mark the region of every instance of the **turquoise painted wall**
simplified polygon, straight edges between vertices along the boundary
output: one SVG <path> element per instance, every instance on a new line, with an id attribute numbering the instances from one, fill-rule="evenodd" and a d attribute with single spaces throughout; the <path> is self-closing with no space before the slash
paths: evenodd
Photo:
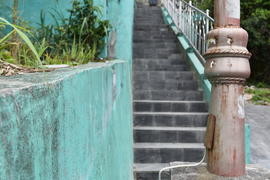
<path id="1" fill-rule="evenodd" d="M 50 12 L 54 13 L 55 9 L 58 12 L 63 13 L 63 15 L 67 16 L 68 14 L 65 10 L 70 9 L 72 0 L 19 0 L 19 15 L 22 19 L 27 21 L 30 25 L 35 26 L 40 22 L 40 12 L 43 11 L 46 13 L 46 22 L 49 24 L 54 22 L 53 18 L 51 17 Z M 6 18 L 11 19 L 12 15 L 12 9 L 11 11 L 12 4 L 12 0 L 0 0 L 0 16 Z"/>
<path id="2" fill-rule="evenodd" d="M 114 61 L 107 63 L 94 63 L 74 68 L 70 68 L 47 73 L 28 74 L 20 76 L 8 78 L 0 77 L 0 180 L 98 180 L 133 180 L 133 175 L 132 169 L 133 163 L 133 152 L 132 145 L 133 141 L 132 128 L 132 120 L 131 85 L 130 78 L 129 63 L 125 61 Z"/>
<path id="3" fill-rule="evenodd" d="M 116 43 L 115 47 L 116 57 L 114 58 L 124 59 L 129 61 L 131 66 L 132 56 L 132 40 L 133 24 L 134 4 L 134 0 L 93 0 L 95 5 L 101 7 L 103 12 L 101 18 L 110 20 L 110 22 L 112 25 L 112 31 L 116 31 Z M 19 14 L 21 18 L 27 21 L 30 25 L 35 26 L 40 22 L 40 12 L 43 11 L 46 13 L 46 20 L 47 24 L 51 24 L 55 22 L 49 13 L 55 10 L 61 13 L 65 16 L 68 17 L 67 9 L 70 9 L 72 0 L 19 0 L 20 4 L 20 8 Z M 12 0 L 0 0 L 0 17 L 5 17 L 10 19 L 12 14 L 11 12 Z M 107 53 L 105 49 L 103 56 L 107 56 Z"/>

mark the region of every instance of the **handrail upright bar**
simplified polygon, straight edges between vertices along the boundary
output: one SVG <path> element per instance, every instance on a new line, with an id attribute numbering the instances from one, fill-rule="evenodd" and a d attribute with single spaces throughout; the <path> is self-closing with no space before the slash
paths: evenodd
<path id="1" fill-rule="evenodd" d="M 188 19 L 189 17 L 188 22 L 189 24 L 188 25 L 189 29 L 188 27 L 189 31 L 188 33 L 189 35 L 188 34 L 189 37 L 187 38 L 191 39 L 192 29 L 191 29 L 192 15 L 192 8 L 191 10 L 192 5 L 192 1 L 189 1 L 189 3 L 188 12 L 189 14 Z"/>
<path id="2" fill-rule="evenodd" d="M 164 0 L 164 5 L 172 19 L 174 23 L 177 27 L 187 38 L 190 43 L 191 46 L 195 49 L 196 53 L 197 54 L 202 57 L 202 54 L 204 54 L 208 48 L 206 37 L 206 35 L 209 31 L 213 29 L 213 27 L 214 19 L 209 16 L 209 9 L 205 12 L 193 6 L 191 1 L 187 2 L 183 0 L 177 0 L 178 2 L 178 11 L 176 5 L 176 0 Z"/>

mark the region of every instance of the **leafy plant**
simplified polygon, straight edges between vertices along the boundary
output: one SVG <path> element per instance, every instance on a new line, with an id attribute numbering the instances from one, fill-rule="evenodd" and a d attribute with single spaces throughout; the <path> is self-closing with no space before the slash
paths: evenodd
<path id="1" fill-rule="evenodd" d="M 109 21 L 100 19 L 101 13 L 101 9 L 93 5 L 93 0 L 83 0 L 82 2 L 78 0 L 74 0 L 72 4 L 72 8 L 68 11 L 70 14 L 68 18 L 66 18 L 60 13 L 55 10 L 51 14 L 55 22 L 55 25 L 46 25 L 45 13 L 41 11 L 40 18 L 40 27 L 38 30 L 38 36 L 46 39 L 50 46 L 47 50 L 47 54 L 51 54 L 53 56 L 58 57 L 61 53 L 64 57 L 68 54 L 73 55 L 79 53 L 80 56 L 76 56 L 76 61 L 79 61 L 85 63 L 92 61 L 98 56 L 105 45 L 105 38 L 110 28 Z M 89 59 L 87 60 L 81 56 L 82 54 Z M 85 60 L 78 60 L 78 57 L 80 57 Z"/>
<path id="2" fill-rule="evenodd" d="M 2 38 L 0 40 L 0 46 L 8 46 L 8 45 L 3 44 L 6 42 L 15 34 L 13 33 L 17 33 L 18 35 L 24 42 L 27 46 L 28 48 L 34 56 L 34 63 L 32 63 L 36 66 L 41 66 L 40 56 L 39 55 L 36 49 L 31 41 L 25 33 L 21 30 L 19 30 L 24 28 L 15 25 L 11 23 L 5 19 L 1 17 L 0 18 L 0 23 L 2 27 L 9 26 L 13 28 L 14 29 Z M 9 42 L 9 44 L 11 43 L 13 42 Z"/>
<path id="3" fill-rule="evenodd" d="M 100 19 L 101 13 L 101 9 L 93 5 L 93 0 L 85 0 L 81 1 L 77 0 L 72 0 L 72 8 L 68 11 L 70 15 L 66 18 L 54 8 L 50 14 L 56 23 L 48 25 L 46 23 L 46 15 L 42 10 L 40 13 L 40 27 L 33 33 L 29 29 L 34 30 L 31 28 L 27 27 L 27 23 L 20 19 L 18 15 L 18 6 L 19 0 L 13 0 L 12 23 L 3 18 L 0 18 L 0 29 L 6 29 L 9 25 L 12 29 L 0 38 L 0 58 L 10 63 L 23 65 L 33 67 L 40 67 L 44 64 L 67 64 L 74 65 L 86 63 L 95 60 L 105 45 L 105 38 L 110 28 L 109 21 Z"/>
<path id="4" fill-rule="evenodd" d="M 255 104 L 266 105 L 270 105 L 270 89 L 268 88 L 260 88 L 254 87 L 252 88 L 246 88 L 245 93 L 251 94 L 252 96 L 252 97 L 251 101 Z"/>

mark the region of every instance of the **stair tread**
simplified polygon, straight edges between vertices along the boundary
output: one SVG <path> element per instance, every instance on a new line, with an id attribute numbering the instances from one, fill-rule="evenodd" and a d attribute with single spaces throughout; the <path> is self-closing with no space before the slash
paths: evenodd
<path id="1" fill-rule="evenodd" d="M 208 115 L 208 112 L 135 112 L 132 114 L 137 115 Z"/>
<path id="2" fill-rule="evenodd" d="M 206 128 L 204 127 L 176 127 L 160 126 L 136 126 L 132 129 L 137 130 L 148 130 L 163 131 L 206 131 Z"/>
<path id="3" fill-rule="evenodd" d="M 152 89 L 150 90 L 140 89 L 135 91 L 138 93 L 149 92 L 155 93 L 156 92 L 167 92 L 167 94 L 176 93 L 200 93 L 203 91 L 201 90 L 168 90 L 170 91 L 166 90 L 161 89 L 161 90 Z"/>
<path id="4" fill-rule="evenodd" d="M 161 170 L 161 169 L 169 166 L 169 163 L 135 163 L 134 166 L 134 171 L 137 172 L 157 172 Z"/>
<path id="5" fill-rule="evenodd" d="M 183 149 L 203 149 L 204 147 L 203 143 L 134 143 L 134 148 L 139 149 L 146 149 L 144 148 L 153 149 L 179 149 L 185 148 Z"/>
<path id="6" fill-rule="evenodd" d="M 160 100 L 134 100 L 132 101 L 136 103 L 137 102 L 154 103 L 208 103 L 205 101 L 174 101 Z"/>

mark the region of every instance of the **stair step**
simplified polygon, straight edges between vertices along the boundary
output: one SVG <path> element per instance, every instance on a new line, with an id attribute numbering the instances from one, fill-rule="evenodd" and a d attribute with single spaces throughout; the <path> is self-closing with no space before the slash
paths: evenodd
<path id="1" fill-rule="evenodd" d="M 159 25 L 164 23 L 163 19 L 159 17 L 155 17 L 151 16 L 153 17 L 149 17 L 149 19 L 135 19 L 134 24 L 135 26 L 146 25 Z"/>
<path id="2" fill-rule="evenodd" d="M 175 39 L 175 34 L 171 31 L 152 31 L 154 32 L 150 31 L 136 31 L 133 36 L 135 37 L 137 36 L 141 37 L 139 36 L 150 36 L 148 35 L 155 36 L 168 36 L 172 37 L 172 35 Z"/>
<path id="3" fill-rule="evenodd" d="M 176 90 L 178 91 L 173 90 L 169 91 L 159 90 L 138 90 L 134 92 L 134 97 L 135 99 L 144 100 L 181 100 L 179 101 L 186 100 L 202 100 L 203 98 L 203 94 L 201 91 L 187 90 L 189 91 L 181 90 Z"/>
<path id="4" fill-rule="evenodd" d="M 150 43 L 138 42 L 137 43 L 133 43 L 133 49 L 143 49 L 158 48 L 175 48 L 180 49 L 178 44 L 174 43 L 175 42 L 171 43 L 161 42 L 156 43 L 148 42 Z"/>
<path id="5" fill-rule="evenodd" d="M 202 101 L 146 101 L 143 100 L 139 101 L 134 101 L 133 103 L 135 112 L 207 112 L 208 110 L 208 106 L 206 102 Z"/>
<path id="6" fill-rule="evenodd" d="M 162 81 L 173 80 L 193 80 L 193 72 L 187 71 L 182 71 L 177 72 L 171 71 L 133 71 L 134 80 L 144 80 L 146 81 L 151 80 L 149 81 L 156 80 Z"/>
<path id="7" fill-rule="evenodd" d="M 198 83 L 194 80 L 190 80 L 184 81 L 186 80 L 178 81 L 150 81 L 138 80 L 133 83 L 133 88 L 135 91 L 140 90 L 147 90 L 149 91 L 158 89 L 159 90 L 165 91 L 165 90 L 169 91 L 174 90 L 172 91 L 185 90 L 189 90 L 193 91 L 198 90 Z"/>
<path id="8" fill-rule="evenodd" d="M 181 90 L 173 90 L 169 91 L 165 90 L 138 90 L 134 93 L 134 97 L 135 99 L 144 100 L 177 100 L 181 101 L 186 100 L 202 100 L 203 98 L 203 94 L 201 91 L 187 90 L 189 91 Z"/>
<path id="9" fill-rule="evenodd" d="M 178 41 L 178 40 L 174 38 L 173 40 L 173 38 L 169 39 L 164 38 L 156 39 L 150 39 L 144 38 L 146 39 L 134 39 L 133 42 L 135 43 L 139 42 L 140 44 L 141 42 L 148 43 L 158 43 L 164 41 L 168 43 L 177 43 Z"/>
<path id="10" fill-rule="evenodd" d="M 134 53 L 133 57 L 136 58 L 166 58 L 172 54 L 176 53 L 180 53 L 178 49 L 158 49 L 144 50 L 140 50 L 136 49 L 135 51 L 134 49 Z"/>
<path id="11" fill-rule="evenodd" d="M 168 31 L 155 31 L 153 32 L 149 31 L 151 32 L 145 31 L 139 31 L 133 34 L 133 39 L 140 39 L 147 38 L 151 37 L 157 39 L 163 37 L 161 38 L 167 39 L 165 38 L 170 39 L 176 39 L 176 37 L 172 32 Z"/>
<path id="12" fill-rule="evenodd" d="M 175 143 L 202 143 L 204 138 L 205 131 L 205 127 L 163 127 L 147 126 L 149 127 L 143 126 L 137 126 L 135 127 L 134 128 L 134 138 L 135 142 L 160 142 L 164 143 L 168 142 Z"/>
<path id="13" fill-rule="evenodd" d="M 150 64 L 151 63 L 145 64 L 147 63 L 141 64 L 136 63 L 133 67 L 135 71 L 187 71 L 190 69 L 185 65 L 157 65 L 159 64 L 154 65 Z"/>
<path id="14" fill-rule="evenodd" d="M 135 180 L 158 180 L 158 176 L 159 172 L 161 169 L 169 166 L 169 163 L 135 163 L 134 166 Z M 170 171 L 164 171 L 162 174 L 162 180 L 170 180 Z"/>
<path id="15" fill-rule="evenodd" d="M 146 25 L 134 26 L 134 30 L 137 31 L 137 30 L 152 31 L 171 31 L 168 29 L 168 25 L 162 24 L 158 24 L 160 25 Z"/>
<path id="16" fill-rule="evenodd" d="M 134 119 L 134 126 L 157 126 L 180 127 L 205 127 L 207 123 L 208 113 L 193 113 L 195 112 L 189 113 L 169 113 L 163 112 L 159 113 L 155 112 L 135 112 L 133 113 Z"/>
<path id="17" fill-rule="evenodd" d="M 187 65 L 186 61 L 180 59 L 176 59 L 160 58 L 134 58 L 133 61 L 134 66 L 136 66 L 138 64 L 142 64 L 147 63 L 145 64 L 162 65 Z"/>
<path id="18" fill-rule="evenodd" d="M 199 143 L 135 143 L 134 146 L 135 159 L 135 163 L 168 163 L 176 161 L 189 162 L 198 162 L 201 160 L 203 156 L 204 148 L 203 144 Z"/>

